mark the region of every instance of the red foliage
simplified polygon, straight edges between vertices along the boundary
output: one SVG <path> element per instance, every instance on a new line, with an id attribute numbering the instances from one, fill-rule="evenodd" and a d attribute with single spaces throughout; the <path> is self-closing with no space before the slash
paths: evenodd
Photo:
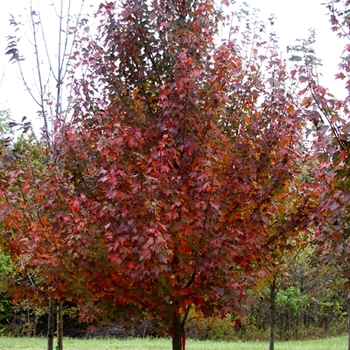
<path id="1" fill-rule="evenodd" d="M 350 243 L 349 238 L 349 226 L 350 180 L 349 164 L 350 160 L 349 125 L 349 94 L 343 99 L 338 98 L 330 93 L 329 90 L 319 85 L 317 71 L 312 64 L 305 64 L 299 67 L 299 75 L 306 77 L 307 85 L 303 91 L 305 115 L 313 124 L 309 131 L 312 136 L 312 149 L 314 157 L 314 166 L 312 170 L 314 181 L 311 193 L 319 204 L 318 210 L 313 217 L 315 226 L 314 242 L 319 249 L 320 256 L 325 264 L 338 264 L 338 270 L 342 272 L 344 277 L 348 279 L 350 275 L 350 265 L 344 262 L 348 261 Z M 350 26 L 349 17 L 344 15 L 349 11 L 349 1 L 338 1 L 326 5 L 329 11 L 333 31 L 337 32 L 337 35 L 347 40 L 350 40 L 349 31 Z M 348 58 L 342 57 L 338 72 L 334 78 L 344 81 L 344 87 L 348 90 L 350 66 Z M 344 53 L 348 52 L 350 47 L 347 43 L 344 49 Z M 350 287 L 347 282 L 344 287 Z"/>
<path id="2" fill-rule="evenodd" d="M 260 62 L 245 62 L 239 53 L 239 45 L 232 41 L 215 46 L 216 15 L 212 1 L 155 1 L 151 3 L 136 1 L 124 1 L 122 12 L 118 12 L 114 3 L 101 5 L 98 16 L 101 20 L 97 38 L 76 50 L 77 65 L 85 65 L 89 68 L 83 78 L 75 80 L 74 93 L 77 103 L 71 124 L 56 123 L 54 157 L 38 176 L 31 172 L 13 175 L 18 184 L 25 180 L 29 184 L 18 197 L 14 197 L 1 209 L 4 225 L 8 231 L 13 254 L 21 256 L 27 265 L 39 271 L 41 291 L 50 297 L 71 300 L 81 306 L 82 317 L 92 314 L 112 314 L 117 306 L 123 306 L 130 314 L 144 312 L 175 328 L 179 318 L 183 327 L 191 305 L 208 315 L 242 310 L 239 302 L 254 279 L 265 275 L 261 261 L 267 261 L 271 244 L 305 222 L 304 203 L 296 203 L 296 210 L 285 220 L 289 224 L 282 230 L 276 229 L 273 236 L 268 228 L 274 221 L 283 192 L 298 175 L 303 154 L 300 141 L 303 122 L 293 96 L 282 87 L 287 73 L 276 52 L 272 51 L 269 58 L 258 58 L 267 62 L 266 81 L 259 69 Z M 320 86 L 314 91 L 324 96 L 324 89 Z M 281 85 L 270 88 L 271 82 L 280 81 Z"/>

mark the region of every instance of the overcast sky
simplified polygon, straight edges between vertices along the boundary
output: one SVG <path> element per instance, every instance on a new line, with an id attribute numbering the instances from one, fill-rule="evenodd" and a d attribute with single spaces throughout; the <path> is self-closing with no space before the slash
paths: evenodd
<path id="1" fill-rule="evenodd" d="M 307 38 L 309 28 L 315 29 L 316 33 L 316 42 L 315 47 L 317 56 L 322 59 L 324 65 L 321 71 L 326 79 L 328 84 L 334 85 L 334 75 L 342 53 L 345 43 L 336 37 L 336 34 L 331 31 L 331 26 L 327 12 L 326 6 L 321 4 L 327 2 L 327 0 L 295 0 L 291 1 L 285 0 L 246 0 L 252 6 L 260 9 L 262 19 L 274 13 L 277 18 L 274 25 L 274 29 L 280 39 L 280 44 L 281 48 L 285 49 L 287 45 L 293 44 L 297 38 Z"/>
<path id="2" fill-rule="evenodd" d="M 283 0 L 245 0 L 252 7 L 260 8 L 261 14 L 261 19 L 267 19 L 271 13 L 275 14 L 276 19 L 273 28 L 280 40 L 281 51 L 285 49 L 287 45 L 293 44 L 297 38 L 307 38 L 309 28 L 315 28 L 317 36 L 316 51 L 317 56 L 323 60 L 324 64 L 321 70 L 324 76 L 322 84 L 334 90 L 339 90 L 340 83 L 336 84 L 334 78 L 336 71 L 336 67 L 339 62 L 339 57 L 345 44 L 341 42 L 331 30 L 328 16 L 325 15 L 327 11 L 324 5 L 320 4 L 326 0 L 295 0 L 291 1 Z M 0 109 L 10 108 L 14 119 L 20 120 L 24 114 L 31 119 L 35 118 L 35 113 L 38 108 L 25 91 L 25 89 L 21 83 L 16 65 L 9 63 L 9 57 L 1 53 L 5 53 L 6 41 L 5 37 L 12 34 L 12 30 L 9 25 L 10 13 L 17 18 L 22 15 L 21 20 L 25 22 L 24 8 L 28 8 L 31 0 L 12 0 L 8 1 L 2 0 L 0 3 L 0 44 L 1 48 L 0 55 Z M 33 5 L 39 4 L 42 13 L 47 21 L 46 25 L 50 26 L 51 22 L 51 18 L 54 18 L 52 6 L 47 6 L 54 0 L 33 0 Z M 99 0 L 88 0 L 97 5 Z M 93 12 L 90 7 L 86 6 L 87 11 Z M 79 3 L 79 0 L 73 0 L 73 3 Z M 33 51 L 29 46 L 29 51 Z M 32 72 L 27 72 L 30 76 Z"/>

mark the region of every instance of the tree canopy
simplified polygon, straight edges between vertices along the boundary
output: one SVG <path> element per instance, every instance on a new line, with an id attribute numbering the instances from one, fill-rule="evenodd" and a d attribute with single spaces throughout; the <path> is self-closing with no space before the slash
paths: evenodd
<path id="1" fill-rule="evenodd" d="M 265 38 L 254 33 L 250 41 L 249 30 L 243 41 L 238 39 L 235 26 L 227 29 L 232 33 L 227 40 L 218 40 L 218 28 L 227 22 L 224 12 L 214 1 L 155 0 L 150 2 L 131 0 L 101 4 L 96 15 L 99 21 L 96 38 L 81 37 L 74 50 L 70 101 L 74 106 L 71 122 L 56 116 L 51 147 L 43 151 L 47 157 L 22 158 L 7 168 L 0 194 L 6 199 L 1 201 L 2 236 L 7 242 L 5 249 L 23 262 L 23 273 L 37 278 L 37 285 L 26 285 L 39 299 L 68 300 L 79 306 L 82 318 L 115 317 L 114 313 L 123 314 L 126 319 L 141 314 L 157 320 L 166 328 L 172 327 L 173 349 L 180 350 L 184 325 L 192 307 L 207 315 L 242 311 L 241 300 L 246 297 L 246 290 L 268 274 L 271 279 L 281 260 L 281 252 L 292 251 L 302 240 L 300 233 L 315 217 L 321 188 L 310 170 L 313 165 L 305 139 L 305 128 L 316 112 L 312 107 L 327 108 L 331 102 L 325 100 L 326 89 L 312 81 L 312 72 L 307 71 L 308 88 L 293 87 L 293 82 L 305 83 L 304 68 L 289 70 L 280 58 L 275 36 Z M 83 75 L 73 74 L 82 67 Z"/>

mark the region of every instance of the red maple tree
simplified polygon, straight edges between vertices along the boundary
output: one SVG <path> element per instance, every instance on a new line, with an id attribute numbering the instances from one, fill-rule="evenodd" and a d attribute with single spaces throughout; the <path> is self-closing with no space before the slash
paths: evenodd
<path id="1" fill-rule="evenodd" d="M 113 2 L 100 5 L 98 35 L 94 40 L 82 39 L 75 53 L 76 69 L 82 67 L 85 74 L 73 81 L 75 105 L 72 123 L 56 120 L 53 155 L 47 165 L 38 173 L 32 169 L 11 172 L 2 191 L 8 200 L 2 205 L 1 216 L 13 256 L 20 256 L 27 268 L 40 276 L 38 294 L 58 300 L 70 300 L 80 307 L 82 317 L 99 316 L 112 317 L 114 312 L 127 313 L 127 317 L 144 314 L 172 328 L 173 350 L 181 350 L 184 327 L 190 308 L 200 309 L 204 315 L 223 314 L 241 310 L 240 300 L 244 297 L 247 288 L 263 271 L 271 243 L 278 242 L 303 220 L 304 202 L 288 217 L 290 221 L 283 231 L 266 229 L 274 220 L 281 195 L 293 178 L 298 177 L 302 156 L 300 141 L 303 122 L 294 95 L 288 93 L 285 84 L 288 75 L 276 51 L 272 48 L 268 56 L 260 55 L 260 48 L 274 47 L 274 37 L 266 44 L 254 34 L 254 40 L 242 49 L 239 42 L 229 40 L 218 45 L 215 40 L 218 23 L 223 20 L 213 1 L 124 1 L 120 8 Z M 251 48 L 251 57 L 245 57 L 243 49 Z"/>

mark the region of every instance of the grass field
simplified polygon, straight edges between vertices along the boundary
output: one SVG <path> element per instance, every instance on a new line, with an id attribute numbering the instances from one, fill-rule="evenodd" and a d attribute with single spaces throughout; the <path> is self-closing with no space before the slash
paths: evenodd
<path id="1" fill-rule="evenodd" d="M 130 339 L 126 340 L 108 339 L 91 339 L 87 340 L 75 339 L 64 339 L 63 350 L 164 350 L 171 349 L 171 339 Z M 341 336 L 319 340 L 301 341 L 279 342 L 275 344 L 275 350 L 347 350 L 347 336 Z M 225 342 L 199 341 L 187 340 L 186 347 L 187 350 L 268 350 L 268 342 Z M 46 339 L 42 338 L 14 338 L 0 337 L 0 350 L 46 350 Z"/>

